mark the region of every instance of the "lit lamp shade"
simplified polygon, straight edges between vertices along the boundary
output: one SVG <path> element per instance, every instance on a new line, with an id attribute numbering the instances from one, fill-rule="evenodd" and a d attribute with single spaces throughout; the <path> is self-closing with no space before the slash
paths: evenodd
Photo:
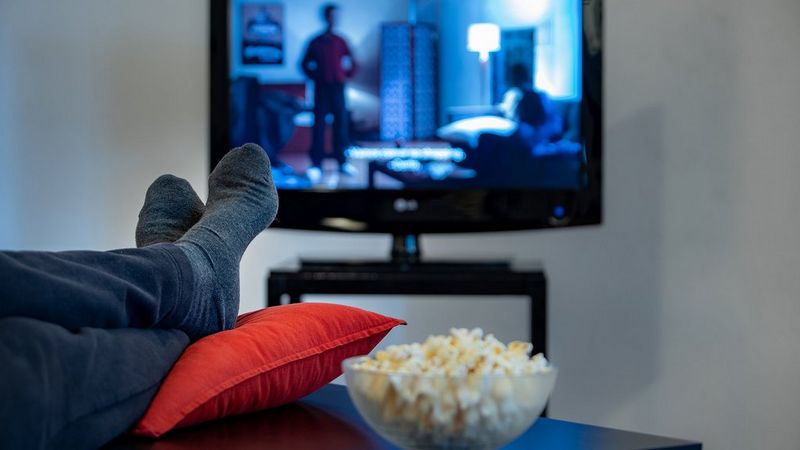
<path id="1" fill-rule="evenodd" d="M 498 52 L 501 48 L 501 35 L 499 26 L 492 23 L 476 23 L 469 26 L 468 31 L 468 43 L 467 47 L 469 51 L 479 53 L 482 61 L 488 61 L 490 52 Z"/>

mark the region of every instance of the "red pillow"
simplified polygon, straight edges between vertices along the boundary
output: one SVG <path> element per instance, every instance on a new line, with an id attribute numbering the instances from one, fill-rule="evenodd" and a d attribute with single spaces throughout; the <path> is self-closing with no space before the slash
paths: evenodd
<path id="1" fill-rule="evenodd" d="M 169 373 L 146 413 L 132 431 L 135 435 L 157 437 L 173 429 L 228 416 L 261 410 L 294 401 L 307 395 L 325 385 L 341 374 L 341 363 L 345 358 L 369 353 L 393 327 L 406 322 L 356 308 L 332 304 L 303 303 L 269 308 L 241 315 L 234 329 L 206 337 L 189 346 Z"/>

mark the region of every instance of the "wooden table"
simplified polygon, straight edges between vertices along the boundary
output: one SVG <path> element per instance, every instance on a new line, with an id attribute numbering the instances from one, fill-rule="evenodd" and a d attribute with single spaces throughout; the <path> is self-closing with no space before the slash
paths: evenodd
<path id="1" fill-rule="evenodd" d="M 263 412 L 227 419 L 176 431 L 156 441 L 126 438 L 106 447 L 115 450 L 220 450 L 289 449 L 293 450 L 318 449 L 342 450 L 377 449 L 392 449 L 396 448 L 372 431 L 355 409 L 344 387 L 336 385 L 329 385 L 296 403 Z M 701 443 L 598 427 L 552 419 L 540 418 L 527 432 L 503 449 L 570 450 L 619 450 L 650 449 L 701 450 Z"/>

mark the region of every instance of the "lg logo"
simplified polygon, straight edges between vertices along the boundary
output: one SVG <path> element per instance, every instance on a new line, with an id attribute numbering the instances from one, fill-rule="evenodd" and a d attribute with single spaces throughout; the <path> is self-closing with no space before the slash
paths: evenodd
<path id="1" fill-rule="evenodd" d="M 402 213 L 409 212 L 414 212 L 419 209 L 419 205 L 417 201 L 413 199 L 405 199 L 399 198 L 395 200 L 393 205 L 396 212 Z"/>

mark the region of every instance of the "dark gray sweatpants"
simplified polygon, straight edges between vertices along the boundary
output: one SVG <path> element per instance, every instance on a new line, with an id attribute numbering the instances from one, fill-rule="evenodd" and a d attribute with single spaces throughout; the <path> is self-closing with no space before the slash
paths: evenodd
<path id="1" fill-rule="evenodd" d="M 150 247 L 110 252 L 0 252 L 0 449 L 71 449 L 96 448 L 128 430 L 143 414 L 163 379 L 190 341 L 186 334 L 177 329 L 186 318 L 192 298 L 192 273 L 186 256 L 174 245 L 163 244 Z"/>

